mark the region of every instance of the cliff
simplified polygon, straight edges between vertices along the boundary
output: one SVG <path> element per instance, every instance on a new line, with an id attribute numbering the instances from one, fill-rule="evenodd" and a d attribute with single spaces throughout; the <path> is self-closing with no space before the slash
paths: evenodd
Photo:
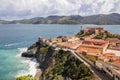
<path id="1" fill-rule="evenodd" d="M 27 57 L 36 57 L 36 58 L 40 65 L 39 67 L 42 71 L 42 76 L 41 74 L 40 79 L 45 80 L 80 80 L 78 79 L 83 80 L 98 80 L 86 65 L 79 60 L 70 53 L 72 52 L 61 50 L 63 49 L 59 49 L 48 45 L 43 42 L 43 39 L 39 39 L 38 41 L 28 48 L 28 51 L 22 54 L 22 56 Z M 45 40 L 44 40 L 45 42 L 47 41 Z"/>

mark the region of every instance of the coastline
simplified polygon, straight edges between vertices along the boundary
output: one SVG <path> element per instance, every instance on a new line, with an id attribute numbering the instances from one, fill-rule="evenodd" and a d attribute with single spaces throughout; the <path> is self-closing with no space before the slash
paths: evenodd
<path id="1" fill-rule="evenodd" d="M 42 74 L 42 70 L 39 68 L 37 68 L 36 71 L 36 73 L 34 77 L 38 79 L 40 79 L 40 78 Z"/>
<path id="2" fill-rule="evenodd" d="M 68 51 L 72 53 L 74 55 L 81 61 L 85 64 L 86 63 L 88 64 L 87 68 L 91 68 L 91 64 L 92 66 L 92 67 L 97 65 L 93 64 L 93 66 L 89 61 L 89 65 L 88 62 L 79 56 L 76 52 L 78 50 L 79 50 L 78 53 L 80 52 L 81 53 L 80 51 L 84 52 L 84 47 L 83 49 L 83 51 L 80 49 L 78 49 L 82 47 L 81 44 L 82 46 L 83 44 L 83 48 L 85 44 L 86 45 L 93 49 L 94 51 L 97 47 L 97 50 L 100 50 L 98 53 L 95 52 L 95 54 L 101 54 L 102 55 L 104 49 L 107 49 L 108 47 L 109 42 L 107 40 L 112 34 L 113 38 L 115 37 L 119 37 L 119 35 L 115 36 L 117 35 L 111 33 L 107 31 L 102 28 L 98 27 L 99 28 L 94 27 L 96 28 L 88 28 L 90 27 L 86 28 L 82 33 L 82 31 L 78 34 L 71 37 L 72 36 L 64 37 L 60 37 L 54 38 L 50 40 L 43 38 L 40 37 L 38 40 L 38 41 L 28 48 L 28 51 L 22 54 L 23 57 L 33 57 L 28 59 L 30 59 L 29 66 L 29 74 L 33 76 L 33 77 L 38 79 L 42 78 L 41 75 L 42 75 L 42 71 L 39 67 L 39 65 L 47 70 L 48 66 L 55 66 L 54 65 L 54 60 L 58 60 L 56 59 L 51 59 L 51 57 L 55 57 L 52 55 L 56 55 L 56 54 L 61 52 L 60 49 L 63 51 L 67 51 L 68 53 Z M 88 34 L 90 35 L 89 39 L 84 38 L 84 37 L 89 36 L 85 34 L 90 30 L 94 29 L 94 33 L 92 32 Z M 102 35 L 108 35 L 105 37 L 103 36 L 99 38 L 99 41 L 96 36 L 98 36 L 98 35 L 102 33 Z M 95 74 L 98 78 L 103 79 L 103 77 L 99 76 L 95 71 Z M 83 36 L 84 34 L 84 36 L 81 37 L 85 39 L 80 40 L 81 32 Z M 92 74 L 94 71 L 94 69 L 89 69 L 89 70 Z M 48 74 L 47 74 L 43 72 L 43 75 L 45 75 L 47 79 L 47 76 L 49 73 L 48 71 Z M 85 48 L 85 50 L 89 51 L 90 50 L 89 48 Z M 94 56 L 96 60 L 94 61 L 97 61 L 96 56 Z M 36 59 L 38 59 L 39 63 L 38 64 Z M 68 46 L 66 46 L 66 43 L 70 45 Z M 61 74 L 65 73 L 67 73 L 63 71 Z M 76 45 L 79 44 L 76 48 L 75 44 Z M 53 53 L 56 51 L 57 49 L 57 53 Z M 51 65 L 50 64 L 51 61 L 53 64 Z M 90 42 L 91 43 L 86 43 L 86 42 Z M 101 51 L 101 46 L 102 46 L 102 50 Z M 52 74 L 55 76 L 57 75 Z M 107 77 L 105 77 L 106 79 L 107 80 Z M 65 41 L 65 42 L 63 41 L 64 39 Z M 40 64 L 44 63 L 43 64 L 43 65 Z M 103 75 L 100 73 L 99 73 L 99 74 Z M 104 37 L 105 39 L 102 38 Z M 64 42 L 64 45 L 62 45 L 63 44 Z M 63 49 L 60 48 L 62 47 Z M 40 60 L 43 59 L 45 60 Z M 63 66 L 64 68 L 64 63 Z M 56 67 L 55 69 L 57 70 Z M 95 36 L 93 36 L 94 34 Z M 55 42 L 56 44 L 54 44 Z M 58 44 L 56 43 L 60 43 Z M 70 44 L 71 42 L 71 46 Z M 45 67 L 47 66 L 47 68 Z M 49 76 L 51 76 L 50 74 Z M 64 77 L 63 75 L 62 77 Z M 96 31 L 97 30 L 99 31 Z M 61 43 L 61 46 L 60 44 Z M 86 53 L 87 55 L 87 52 Z M 61 61 L 61 58 L 60 59 Z M 47 62 L 47 65 L 46 64 Z M 61 70 L 61 67 L 60 68 Z"/>
<path id="3" fill-rule="evenodd" d="M 37 66 L 36 68 L 37 63 L 36 58 L 30 58 L 30 60 L 28 64 L 29 64 L 28 74 L 32 75 L 34 77 L 35 76 L 37 71 Z"/>
<path id="4" fill-rule="evenodd" d="M 22 56 L 16 55 L 20 53 L 17 48 L 19 48 L 17 47 L 21 48 L 25 46 L 29 46 L 25 44 L 29 44 L 27 43 L 31 44 L 30 43 L 32 44 L 33 42 L 31 41 L 36 41 L 30 37 L 30 39 L 27 38 L 29 38 L 29 34 L 26 38 L 25 36 L 24 38 L 28 40 L 27 42 L 24 42 L 23 39 L 22 39 L 23 37 L 21 38 L 22 40 L 20 41 L 21 43 L 19 45 L 17 44 L 10 46 L 5 46 L 6 43 L 6 45 L 11 43 L 11 40 L 15 41 L 12 43 L 19 43 L 17 42 L 16 42 L 18 38 L 16 38 L 15 34 L 13 37 L 11 33 L 12 32 L 9 32 L 10 31 L 13 31 L 14 33 L 14 28 L 13 30 L 9 29 L 8 31 L 9 34 L 12 36 L 9 36 L 14 38 L 8 38 L 8 36 L 4 35 L 5 37 L 5 38 L 4 40 L 1 36 L 1 40 L 8 41 L 9 43 L 4 42 L 3 41 L 4 45 L 1 44 L 1 64 L 4 64 L 4 66 L 1 66 L 1 71 L 0 69 L 1 75 L 1 76 L 0 80 L 3 79 L 7 79 L 7 78 L 11 79 L 12 77 L 12 79 L 16 77 L 18 73 L 19 75 L 22 74 L 27 73 L 29 68 L 28 61 L 29 60 L 24 58 L 24 60 L 20 58 Z M 118 33 L 119 35 L 119 25 L 112 26 L 110 25 L 103 25 L 105 28 L 106 29 L 112 32 L 113 33 Z M 7 26 L 15 27 L 15 29 L 25 30 L 24 29 L 23 27 L 19 28 L 21 27 L 18 27 L 23 25 L 5 25 Z M 50 36 L 54 37 L 60 32 L 58 31 L 59 32 L 54 34 L 50 33 L 51 34 L 53 34 Z M 65 35 L 70 34 L 71 34 L 68 30 L 65 34 Z M 64 27 L 66 31 L 67 29 L 65 28 L 68 28 L 69 31 L 69 27 L 70 27 L 72 26 L 67 27 L 66 25 Z M 3 32 L 5 32 L 6 29 L 3 24 L 4 29 L 3 27 Z M 41 33 L 39 30 L 40 33 L 37 34 L 44 33 L 42 32 L 44 28 L 39 28 L 42 30 Z M 57 30 L 59 29 L 60 31 L 62 30 L 58 28 L 54 28 Z M 34 36 L 35 35 L 31 33 L 30 36 Z M 37 25 L 30 25 L 34 27 Z M 16 33 L 17 36 L 21 34 L 18 34 Z M 48 36 L 50 35 L 47 35 L 47 38 L 49 38 Z M 15 48 L 15 50 L 11 50 L 14 48 Z M 7 60 L 4 60 L 5 58 L 6 57 Z M 26 66 L 27 64 L 27 69 L 25 68 Z M 46 36 L 46 32 L 44 35 Z M 113 28 L 115 27 L 118 29 Z M 40 27 L 42 27 L 41 24 Z M 45 27 L 45 25 L 42 26 Z M 22 65 L 21 66 L 21 67 L 18 66 Z M 76 25 L 75 27 L 77 28 Z M 9 28 L 10 28 L 11 27 L 7 27 Z M 70 29 L 72 30 L 71 27 Z M 64 30 L 63 33 L 65 32 Z M 36 39 L 38 38 L 37 36 Z M 4 72 L 2 71 L 5 70 Z M 10 71 L 10 76 L 9 74 Z M 26 26 L 25 24 L 24 26 Z M 25 32 L 24 30 L 23 32 Z M 74 30 L 73 32 L 75 32 Z M 1 33 L 3 34 L 5 33 L 3 33 Z M 5 54 L 6 56 L 4 56 Z M 24 65 L 25 63 L 25 67 Z M 1 27 L 2 29 L 2 26 Z M 25 29 L 26 31 L 26 28 Z M 5 76 L 6 75 L 8 76 Z"/>
<path id="5" fill-rule="evenodd" d="M 41 74 L 42 76 L 42 71 L 39 67 L 39 63 L 37 62 L 36 58 L 30 58 L 29 69 L 28 75 L 29 73 L 31 75 L 35 78 L 40 79 Z M 31 65 L 32 65 L 32 66 L 31 67 Z"/>
<path id="6" fill-rule="evenodd" d="M 22 71 L 19 72 L 18 70 L 18 75 L 17 73 L 16 77 L 28 75 L 30 75 L 28 74 L 32 75 L 34 78 L 37 73 L 37 69 L 38 71 L 37 67 L 39 66 L 37 62 L 36 58 L 32 58 L 34 57 L 30 58 L 25 58 L 25 61 L 21 61 L 22 64 L 28 64 L 28 70 Z M 22 57 L 21 54 L 26 51 L 27 51 L 27 50 L 26 46 L 25 48 L 18 48 L 19 52 L 16 56 L 17 57 Z"/>

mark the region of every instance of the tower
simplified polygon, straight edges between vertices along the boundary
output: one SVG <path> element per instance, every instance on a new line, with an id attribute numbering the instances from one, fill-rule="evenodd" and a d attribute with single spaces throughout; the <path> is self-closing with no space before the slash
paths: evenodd
<path id="1" fill-rule="evenodd" d="M 82 30 L 82 24 L 80 24 L 80 33 Z"/>
<path id="2" fill-rule="evenodd" d="M 80 26 L 80 34 L 84 33 L 83 32 L 83 29 L 81 28 L 83 28 L 81 23 Z"/>

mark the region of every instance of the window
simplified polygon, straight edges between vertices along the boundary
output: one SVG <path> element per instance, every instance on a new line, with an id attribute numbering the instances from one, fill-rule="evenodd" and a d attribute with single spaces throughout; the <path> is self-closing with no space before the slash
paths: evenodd
<path id="1" fill-rule="evenodd" d="M 120 77 L 116 75 L 116 78 L 119 80 L 120 80 Z"/>

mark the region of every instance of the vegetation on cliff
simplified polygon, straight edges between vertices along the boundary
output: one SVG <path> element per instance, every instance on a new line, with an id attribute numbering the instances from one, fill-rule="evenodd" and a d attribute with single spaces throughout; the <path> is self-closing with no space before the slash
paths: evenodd
<path id="1" fill-rule="evenodd" d="M 41 53 L 44 54 L 44 57 L 48 51 L 49 46 L 48 48 L 48 46 L 43 46 L 45 47 L 41 47 L 40 50 Z"/>
<path id="2" fill-rule="evenodd" d="M 109 34 L 102 33 L 98 34 L 93 38 L 97 39 L 101 39 L 112 38 L 120 38 L 120 35 L 116 34 Z"/>
<path id="3" fill-rule="evenodd" d="M 21 76 L 16 78 L 15 80 L 40 80 L 36 78 L 35 77 L 34 79 L 32 75 L 28 75 L 26 76 Z"/>
<path id="4" fill-rule="evenodd" d="M 86 65 L 72 55 L 71 55 L 69 51 L 65 51 L 61 50 L 60 49 L 59 54 L 55 55 L 53 58 L 55 62 L 54 63 L 54 67 L 52 68 L 49 67 L 46 69 L 45 70 L 43 73 L 43 80 L 61 80 L 65 79 L 66 80 L 66 79 L 79 80 L 79 79 L 82 80 L 96 80 L 95 76 L 94 75 Z"/>
<path id="5" fill-rule="evenodd" d="M 47 45 L 46 46 L 43 42 L 39 41 L 37 42 L 28 48 L 28 51 L 33 51 L 33 55 L 34 54 L 36 58 L 40 65 L 41 66 L 39 66 L 42 71 L 41 79 L 44 80 L 80 80 L 78 79 L 83 80 L 99 80 L 96 77 L 84 63 L 79 60 L 73 55 L 72 55 L 70 51 L 65 51 L 61 49 L 57 49 L 53 47 Z M 19 80 L 23 80 L 21 79 L 16 79 Z M 36 51 L 35 54 L 34 53 L 34 51 Z M 25 79 L 28 80 L 30 79 Z M 31 80 L 33 80 L 32 78 Z"/>

